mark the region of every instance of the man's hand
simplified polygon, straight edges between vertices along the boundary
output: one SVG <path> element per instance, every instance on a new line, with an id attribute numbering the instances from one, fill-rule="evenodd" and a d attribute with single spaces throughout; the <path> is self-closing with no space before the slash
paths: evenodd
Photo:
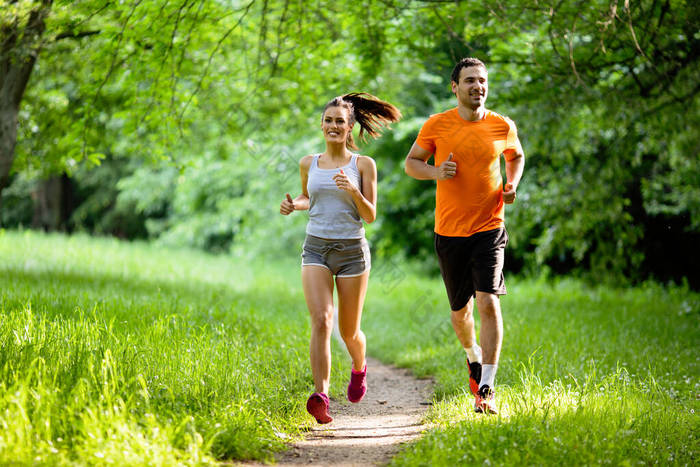
<path id="1" fill-rule="evenodd" d="M 447 160 L 442 163 L 438 168 L 437 179 L 440 180 L 444 180 L 452 178 L 456 175 L 457 166 L 456 162 L 452 162 L 453 155 L 454 154 L 450 153 Z"/>
<path id="2" fill-rule="evenodd" d="M 286 199 L 281 203 L 280 208 L 280 213 L 284 215 L 288 215 L 293 212 L 294 212 L 295 209 L 294 202 L 290 195 L 287 192 L 286 197 Z"/>
<path id="3" fill-rule="evenodd" d="M 516 191 L 512 184 L 510 183 L 506 183 L 503 189 L 503 197 L 504 203 L 508 204 L 512 204 L 515 200 L 516 196 Z"/>

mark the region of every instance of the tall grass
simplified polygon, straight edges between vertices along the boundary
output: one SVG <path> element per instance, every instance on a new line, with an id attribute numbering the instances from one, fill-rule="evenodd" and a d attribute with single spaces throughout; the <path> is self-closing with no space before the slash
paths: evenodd
<path id="1" fill-rule="evenodd" d="M 366 322 L 366 331 L 374 353 L 381 358 L 412 369 L 419 375 L 434 376 L 437 389 L 435 403 L 428 418 L 437 428 L 394 460 L 394 465 L 464 465 L 468 463 L 495 465 L 580 465 L 601 464 L 624 465 L 647 464 L 694 465 L 698 460 L 700 423 L 696 413 L 700 407 L 700 296 L 684 287 L 664 287 L 654 284 L 623 290 L 606 286 L 588 287 L 575 280 L 508 281 L 509 293 L 503 297 L 504 341 L 496 384 L 501 416 L 488 417 L 473 413 L 473 397 L 468 393 L 465 355 L 452 330 L 446 296 L 440 278 L 432 280 L 412 276 L 404 264 L 394 264 L 392 272 L 378 277 L 368 305 L 373 315 Z"/>
<path id="2" fill-rule="evenodd" d="M 271 454 L 312 422 L 302 406 L 312 386 L 308 363 L 308 317 L 301 289 L 297 259 L 254 262 L 112 240 L 0 231 L 0 464 L 97 465 L 199 465 L 239 459 L 271 460 Z M 442 281 L 413 273 L 408 263 L 377 259 L 374 266 L 363 322 L 370 354 L 436 379 L 436 397 L 427 419 L 435 428 L 393 460 L 395 465 L 459 465 L 472 462 L 492 465 L 697 464 L 700 426 L 696 412 L 700 409 L 700 296 L 684 287 L 664 287 L 654 284 L 623 290 L 605 286 L 587 287 L 574 280 L 528 281 L 508 279 L 509 294 L 503 298 L 505 337 L 497 379 L 499 416 L 487 417 L 473 413 L 473 399 L 466 391 L 465 357 L 452 331 Z M 335 348 L 331 392 L 341 400 L 350 361 L 339 347 Z"/>
<path id="3" fill-rule="evenodd" d="M 308 329 L 306 308 L 299 286 L 298 264 L 267 267 L 262 271 L 232 259 L 102 239 L 6 232 L 0 234 L 0 464 L 13 463 L 153 465 L 204 464 L 223 459 L 270 459 L 272 451 L 283 448 L 287 436 L 295 436 L 311 421 L 302 405 L 313 384 L 308 369 Z M 342 391 L 342 378 L 350 368 L 344 359 L 334 359 L 334 393 Z"/>

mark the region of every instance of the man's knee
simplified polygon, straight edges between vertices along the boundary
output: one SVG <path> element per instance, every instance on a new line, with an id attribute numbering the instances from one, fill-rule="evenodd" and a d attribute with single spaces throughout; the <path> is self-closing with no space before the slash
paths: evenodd
<path id="1" fill-rule="evenodd" d="M 458 310 L 452 310 L 451 315 L 453 321 L 467 321 L 473 318 L 473 300 L 470 300 L 462 309 Z"/>
<path id="2" fill-rule="evenodd" d="M 479 312 L 481 316 L 487 315 L 491 316 L 494 315 L 498 315 L 500 312 L 500 299 L 498 295 L 490 293 L 482 292 L 477 292 L 477 305 Z"/>

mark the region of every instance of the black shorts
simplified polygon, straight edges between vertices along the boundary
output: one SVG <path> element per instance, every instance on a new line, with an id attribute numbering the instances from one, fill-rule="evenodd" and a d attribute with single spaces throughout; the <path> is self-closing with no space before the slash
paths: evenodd
<path id="1" fill-rule="evenodd" d="M 468 237 L 451 237 L 435 234 L 435 248 L 451 308 L 454 312 L 463 308 L 477 291 L 503 295 L 507 293 L 503 274 L 504 256 L 505 247 L 508 241 L 508 236 L 504 227 L 483 232 L 479 232 Z"/>

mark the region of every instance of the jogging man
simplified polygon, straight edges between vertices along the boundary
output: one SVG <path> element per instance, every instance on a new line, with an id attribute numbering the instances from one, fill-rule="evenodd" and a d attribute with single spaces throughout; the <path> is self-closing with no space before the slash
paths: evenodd
<path id="1" fill-rule="evenodd" d="M 475 395 L 475 412 L 497 413 L 493 391 L 503 331 L 499 296 L 506 293 L 503 271 L 504 251 L 508 238 L 504 223 L 504 204 L 513 204 L 524 167 L 524 156 L 515 125 L 510 119 L 484 108 L 488 92 L 488 75 L 485 65 L 477 58 L 464 58 L 454 66 L 451 78 L 452 91 L 457 99 L 457 107 L 431 116 L 423 126 L 405 161 L 405 173 L 418 180 L 437 180 L 435 219 L 435 248 L 451 308 L 451 321 L 456 334 L 467 355 L 470 391 Z M 481 321 L 480 339 L 481 347 L 477 344 L 473 314 L 474 296 Z M 506 183 L 504 187 L 500 168 L 500 155 L 505 157 Z M 434 155 L 434 166 L 426 163 Z"/>

